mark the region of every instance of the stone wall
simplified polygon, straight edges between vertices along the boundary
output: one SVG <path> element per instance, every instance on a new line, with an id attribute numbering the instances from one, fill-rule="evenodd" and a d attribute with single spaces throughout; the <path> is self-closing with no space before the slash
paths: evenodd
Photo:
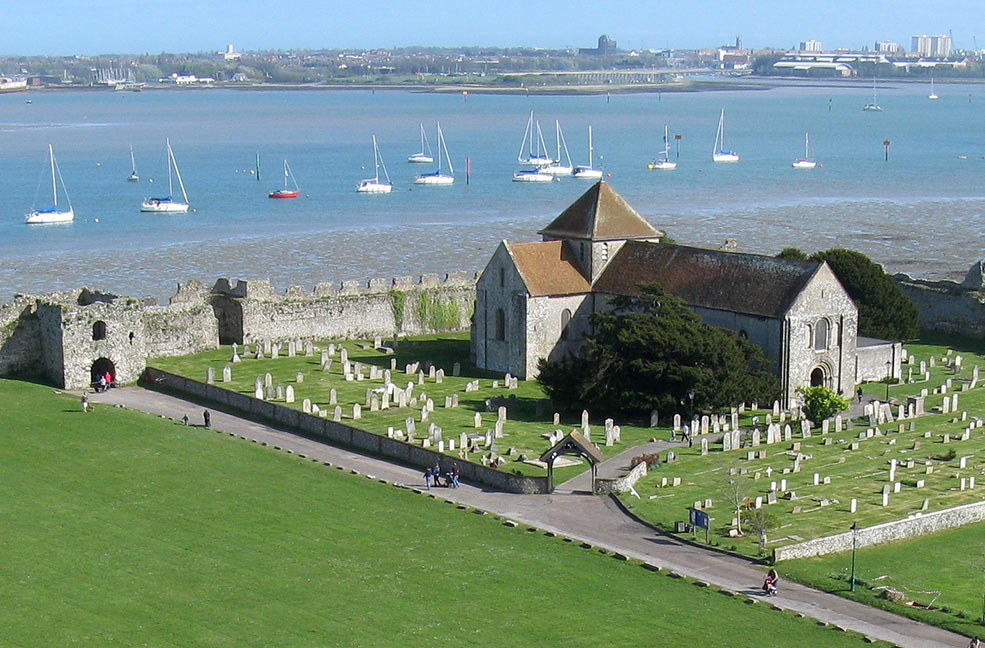
<path id="1" fill-rule="evenodd" d="M 467 329 L 471 322 L 475 298 L 475 274 L 461 272 L 444 275 L 423 275 L 417 278 L 372 279 L 365 283 L 347 281 L 340 284 L 317 284 L 310 293 L 299 286 L 292 286 L 279 295 L 267 280 L 238 281 L 234 285 L 222 278 L 212 287 L 211 304 L 218 326 L 218 337 L 223 343 L 294 339 L 345 339 L 377 336 L 413 335 L 442 331 Z"/>
<path id="2" fill-rule="evenodd" d="M 171 391 L 196 399 L 212 402 L 255 419 L 269 420 L 332 444 L 348 447 L 419 468 L 422 472 L 438 463 L 444 471 L 450 469 L 454 462 L 460 467 L 460 477 L 463 481 L 479 484 L 501 491 L 525 494 L 547 494 L 547 478 L 517 475 L 466 461 L 459 460 L 426 448 L 393 439 L 325 418 L 304 413 L 298 410 L 169 373 L 149 366 L 144 373 L 144 384 Z"/>
<path id="3" fill-rule="evenodd" d="M 901 374 L 902 343 L 886 341 L 880 344 L 867 344 L 857 348 L 856 358 L 855 379 L 857 383 L 869 381 L 881 381 L 888 377 L 899 378 Z"/>
<path id="4" fill-rule="evenodd" d="M 37 317 L 37 299 L 19 294 L 10 302 L 0 305 L 0 375 L 9 376 L 20 375 L 39 377 L 44 375 L 40 365 L 42 355 L 40 341 L 40 324 Z"/>
<path id="5" fill-rule="evenodd" d="M 917 513 L 908 518 L 859 529 L 857 533 L 857 547 L 861 547 L 913 537 L 985 520 L 985 502 L 979 502 L 924 514 Z M 780 548 L 774 549 L 774 559 L 778 561 L 824 555 L 853 549 L 852 531 L 848 531 L 837 535 L 819 538 Z"/>
<path id="6" fill-rule="evenodd" d="M 607 495 L 625 492 L 633 490 L 636 482 L 647 475 L 647 465 L 645 461 L 642 461 L 621 478 L 596 478 L 594 491 L 596 495 Z"/>
<path id="7" fill-rule="evenodd" d="M 927 281 L 913 278 L 905 274 L 896 274 L 895 278 L 902 291 L 916 306 L 920 312 L 921 328 L 976 338 L 985 338 L 985 282 L 983 282 L 983 261 L 978 261 L 968 272 L 963 282 L 959 284 L 951 281 Z"/>

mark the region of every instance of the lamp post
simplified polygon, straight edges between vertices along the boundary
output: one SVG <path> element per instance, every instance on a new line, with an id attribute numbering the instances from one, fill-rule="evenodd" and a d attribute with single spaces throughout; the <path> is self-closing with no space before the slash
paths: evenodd
<path id="1" fill-rule="evenodd" d="M 857 533 L 858 529 L 857 522 L 853 522 L 853 525 L 849 528 L 852 532 L 852 538 L 853 542 L 852 547 L 852 559 L 851 566 L 850 589 L 854 593 L 856 580 L 855 573 L 857 538 Z"/>
<path id="2" fill-rule="evenodd" d="M 887 361 L 886 364 L 887 369 L 886 384 L 886 396 L 885 401 L 888 405 L 889 401 L 889 392 L 890 382 L 892 378 L 892 361 Z"/>
<path id="3" fill-rule="evenodd" d="M 694 415 L 694 404 L 693 406 L 695 393 L 693 389 L 689 389 L 688 395 L 690 403 L 690 411 L 692 418 Z"/>

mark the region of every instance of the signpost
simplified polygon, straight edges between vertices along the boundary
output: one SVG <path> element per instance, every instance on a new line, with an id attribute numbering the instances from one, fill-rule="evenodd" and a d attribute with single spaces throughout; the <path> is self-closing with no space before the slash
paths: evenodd
<path id="1" fill-rule="evenodd" d="M 704 511 L 693 508 L 689 508 L 689 519 L 693 529 L 699 527 L 704 528 L 706 532 L 706 544 L 710 544 L 710 523 L 708 514 Z"/>

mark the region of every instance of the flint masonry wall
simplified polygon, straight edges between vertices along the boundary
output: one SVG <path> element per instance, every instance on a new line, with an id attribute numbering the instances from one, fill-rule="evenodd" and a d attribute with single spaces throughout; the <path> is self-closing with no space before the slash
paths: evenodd
<path id="1" fill-rule="evenodd" d="M 985 281 L 983 269 L 984 261 L 980 261 L 971 267 L 962 283 L 947 281 L 927 281 L 913 278 L 905 274 L 897 274 L 895 278 L 902 291 L 916 306 L 920 313 L 921 327 L 931 330 L 977 338 L 985 337 Z"/>
<path id="2" fill-rule="evenodd" d="M 476 275 L 460 272 L 443 275 L 423 275 L 419 278 L 403 277 L 336 284 L 322 283 L 309 292 L 298 285 L 278 294 L 267 280 L 238 281 L 234 284 L 222 278 L 213 286 L 211 299 L 220 341 L 243 343 L 301 338 L 316 339 L 334 339 L 360 337 L 406 335 L 465 329 L 469 327 L 474 308 Z"/>
<path id="3" fill-rule="evenodd" d="M 40 366 L 41 353 L 40 336 L 40 324 L 37 317 L 37 306 L 36 299 L 28 296 L 18 295 L 10 302 L 0 305 L 0 375 L 6 376 L 21 375 L 36 377 L 43 375 Z"/>

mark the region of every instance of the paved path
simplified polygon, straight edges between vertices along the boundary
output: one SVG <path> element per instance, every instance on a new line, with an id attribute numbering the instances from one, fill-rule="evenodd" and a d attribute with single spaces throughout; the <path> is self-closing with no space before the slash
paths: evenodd
<path id="1" fill-rule="evenodd" d="M 555 494 L 547 496 L 516 495 L 486 490 L 466 484 L 457 489 L 435 488 L 435 495 L 598 546 L 746 595 L 759 596 L 764 572 L 744 560 L 700 548 L 658 533 L 624 515 L 610 499 L 591 496 L 588 476 L 581 475 L 557 487 Z M 907 647 L 951 646 L 965 648 L 969 639 L 950 632 L 791 582 L 783 581 L 779 596 L 769 599 L 771 603 L 838 626 Z M 215 410 L 210 410 L 212 426 L 216 431 L 254 439 L 382 479 L 424 489 L 421 470 L 397 465 L 325 444 Z M 202 425 L 202 406 L 156 392 L 133 387 L 128 387 L 90 396 L 92 403 L 111 403 L 177 420 L 187 413 L 192 425 Z M 642 452 L 661 451 L 679 444 L 657 442 L 622 452 L 600 466 L 600 475 L 610 476 L 626 468 L 631 457 Z"/>

